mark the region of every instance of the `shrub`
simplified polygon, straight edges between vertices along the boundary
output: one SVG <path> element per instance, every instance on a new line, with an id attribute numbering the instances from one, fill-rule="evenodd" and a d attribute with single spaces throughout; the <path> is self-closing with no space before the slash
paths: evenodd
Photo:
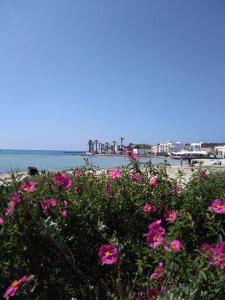
<path id="1" fill-rule="evenodd" d="M 115 172 L 99 172 L 92 170 L 82 169 L 70 175 L 64 174 L 45 173 L 22 182 L 14 178 L 11 183 L 0 185 L 0 216 L 2 220 L 0 227 L 0 295 L 4 295 L 8 286 L 16 287 L 15 298 L 24 299 L 152 299 L 223 299 L 225 294 L 224 273 L 225 254 L 223 244 L 217 244 L 225 239 L 225 223 L 224 216 L 208 209 L 214 199 L 225 199 L 225 173 L 213 173 L 208 175 L 201 171 L 195 172 L 186 186 L 180 186 L 181 178 L 173 179 L 168 177 L 165 164 L 154 167 L 149 163 L 142 168 L 139 161 L 135 160 L 130 165 Z M 26 275 L 29 280 L 19 285 L 11 283 Z"/>

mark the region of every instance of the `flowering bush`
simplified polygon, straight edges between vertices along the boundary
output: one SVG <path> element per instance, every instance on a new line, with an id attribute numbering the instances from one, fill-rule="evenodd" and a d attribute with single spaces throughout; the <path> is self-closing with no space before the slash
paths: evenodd
<path id="1" fill-rule="evenodd" d="M 201 170 L 194 173 L 191 180 L 184 186 L 181 173 L 177 179 L 168 178 L 165 165 L 154 167 L 147 163 L 142 169 L 140 163 L 132 153 L 128 153 L 132 161 L 127 168 L 117 169 L 99 173 L 94 170 L 80 169 L 73 174 L 61 173 L 44 173 L 22 182 L 13 176 L 11 183 L 2 183 L 0 190 L 0 298 L 31 299 L 135 299 L 141 300 L 156 299 L 223 299 L 225 294 L 224 280 L 225 252 L 225 212 L 224 208 L 225 194 L 225 173 L 206 173 Z"/>

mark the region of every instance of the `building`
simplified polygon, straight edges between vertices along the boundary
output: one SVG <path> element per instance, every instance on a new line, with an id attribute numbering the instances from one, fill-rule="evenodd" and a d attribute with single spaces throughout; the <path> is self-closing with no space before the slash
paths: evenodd
<path id="1" fill-rule="evenodd" d="M 151 150 L 147 149 L 142 149 L 136 148 L 132 150 L 134 151 L 133 152 L 137 155 L 148 155 L 149 154 Z"/>
<path id="2" fill-rule="evenodd" d="M 169 154 L 173 152 L 179 152 L 184 150 L 185 148 L 185 144 L 182 142 L 164 142 L 166 143 L 162 143 L 155 145 L 153 145 L 151 151 L 156 154 L 165 153 L 169 153 Z"/>
<path id="3" fill-rule="evenodd" d="M 191 143 L 190 146 L 190 150 L 193 151 L 200 151 L 201 149 L 202 142 L 197 143 L 195 142 L 196 143 Z"/>
<path id="4" fill-rule="evenodd" d="M 216 147 L 220 147 L 225 145 L 225 143 L 201 143 L 201 149 L 202 151 L 206 151 L 208 153 L 214 153 L 215 151 L 215 150 Z"/>
<path id="5" fill-rule="evenodd" d="M 222 146 L 215 146 L 215 150 L 216 154 L 217 155 L 222 158 L 225 158 L 225 145 L 220 145 Z"/>

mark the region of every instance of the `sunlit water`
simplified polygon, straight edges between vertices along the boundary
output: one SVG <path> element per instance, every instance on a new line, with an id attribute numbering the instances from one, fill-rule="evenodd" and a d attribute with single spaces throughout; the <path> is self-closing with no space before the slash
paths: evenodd
<path id="1" fill-rule="evenodd" d="M 40 170 L 53 170 L 55 171 L 72 169 L 78 167 L 85 166 L 85 160 L 88 159 L 88 162 L 92 165 L 99 168 L 113 168 L 126 165 L 130 162 L 126 157 L 98 156 L 84 156 L 77 154 L 76 155 L 65 153 L 62 151 L 50 151 L 28 150 L 0 150 L 0 173 L 12 171 L 23 171 L 27 170 L 28 166 L 34 166 Z M 153 164 L 157 164 L 165 162 L 163 158 L 142 158 L 141 161 L 145 162 L 151 160 Z M 177 165 L 180 161 L 172 160 L 166 158 L 168 162 L 172 165 Z"/>

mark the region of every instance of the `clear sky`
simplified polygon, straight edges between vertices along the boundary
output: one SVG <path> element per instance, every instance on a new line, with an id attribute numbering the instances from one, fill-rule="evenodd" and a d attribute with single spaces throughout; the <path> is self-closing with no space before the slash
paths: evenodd
<path id="1" fill-rule="evenodd" d="M 88 138 L 109 142 L 124 137 L 126 142 L 155 143 L 167 140 L 198 141 L 225 141 L 225 0 L 59 0 L 0 0 L 0 148 L 35 149 L 86 149 Z"/>

